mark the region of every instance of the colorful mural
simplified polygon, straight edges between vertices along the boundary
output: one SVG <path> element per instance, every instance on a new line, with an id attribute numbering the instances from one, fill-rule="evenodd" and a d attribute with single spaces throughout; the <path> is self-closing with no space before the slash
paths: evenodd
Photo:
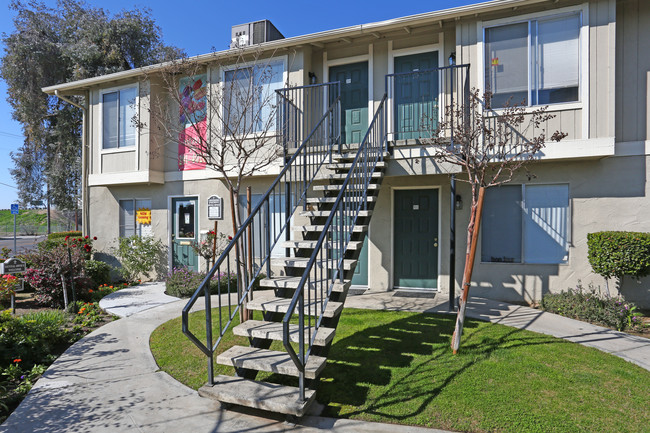
<path id="1" fill-rule="evenodd" d="M 180 171 L 189 170 L 204 169 L 206 165 L 204 159 L 199 156 L 205 144 L 207 129 L 206 117 L 207 107 L 207 74 L 202 74 L 197 76 L 181 78 L 179 85 L 179 95 L 181 102 L 179 109 L 179 122 L 183 129 L 179 134 L 178 141 L 179 145 L 178 150 L 178 166 Z"/>

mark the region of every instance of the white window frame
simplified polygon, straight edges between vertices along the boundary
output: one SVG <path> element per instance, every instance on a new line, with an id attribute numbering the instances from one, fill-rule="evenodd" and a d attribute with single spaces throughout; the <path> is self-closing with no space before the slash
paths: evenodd
<path id="1" fill-rule="evenodd" d="M 138 233 L 137 211 L 138 209 L 136 205 L 138 201 L 149 201 L 151 204 L 153 199 L 149 198 L 136 197 L 134 198 L 119 198 L 118 201 L 119 214 L 118 215 L 118 238 L 129 237 L 127 236 L 122 236 L 121 229 L 120 219 L 122 214 L 122 209 L 121 202 L 126 201 L 131 201 L 133 204 L 133 219 L 134 235 L 142 237 L 142 235 Z M 150 236 L 153 236 L 153 232 L 152 232 Z"/>
<path id="2" fill-rule="evenodd" d="M 485 32 L 487 28 L 526 22 L 537 19 L 546 19 L 578 12 L 582 15 L 579 34 L 579 101 L 548 104 L 548 112 L 582 109 L 582 138 L 588 138 L 589 132 L 589 90 L 590 86 L 589 67 L 590 60 L 589 47 L 589 6 L 587 2 L 583 4 L 569 7 L 499 19 L 494 20 L 477 22 L 477 38 L 476 81 L 480 94 L 486 89 L 485 76 Z M 528 81 L 529 93 L 531 88 L 530 75 L 530 59 L 528 59 L 529 68 Z M 545 104 L 533 106 L 529 105 L 526 110 L 531 111 Z M 530 28 L 528 34 L 528 51 L 530 57 Z M 496 112 L 500 112 L 501 108 L 495 108 Z"/>
<path id="3" fill-rule="evenodd" d="M 481 248 L 480 252 L 481 256 L 480 264 L 493 265 L 539 265 L 546 266 L 550 265 L 555 266 L 569 265 L 571 257 L 570 251 L 573 246 L 572 234 L 572 214 L 571 185 L 567 182 L 546 182 L 537 184 L 514 184 L 508 183 L 503 186 L 515 186 L 520 188 L 521 192 L 522 208 L 521 213 L 522 223 L 520 236 L 521 246 L 521 262 L 515 262 L 484 261 L 482 258 L 483 241 L 483 233 L 484 225 L 481 226 L 479 235 L 481 243 Z M 544 263 L 538 262 L 530 262 L 526 260 L 525 253 L 525 225 L 526 199 L 526 186 L 566 186 L 568 195 L 567 212 L 567 260 L 562 262 L 548 262 Z"/>
<path id="4" fill-rule="evenodd" d="M 238 64 L 223 66 L 220 69 L 220 91 L 222 96 L 225 96 L 226 86 L 225 78 L 226 72 L 247 68 L 262 64 L 262 62 L 266 62 L 268 64 L 275 62 L 282 62 L 283 67 L 282 84 L 284 87 L 288 81 L 288 55 L 274 57 L 261 59 L 256 61 L 245 62 Z M 279 134 L 275 127 L 265 132 L 256 132 L 252 134 L 255 136 L 267 135 L 271 136 Z M 218 108 L 221 110 L 222 119 L 225 119 L 225 107 L 222 102 L 222 106 Z M 225 132 L 225 128 L 223 124 L 218 126 Z M 277 126 L 277 121 L 273 123 Z"/>
<path id="5" fill-rule="evenodd" d="M 139 115 L 140 109 L 140 84 L 137 82 L 129 84 L 105 89 L 100 90 L 99 95 L 99 104 L 100 108 L 99 113 L 99 149 L 102 154 L 132 152 L 136 152 L 138 156 L 140 148 L 140 137 L 139 130 L 136 126 L 136 137 L 134 146 L 130 146 L 108 149 L 104 149 L 103 144 L 103 115 L 104 107 L 103 98 L 104 94 L 119 92 L 121 90 L 132 88 L 135 88 L 136 92 L 135 107 L 136 115 Z"/>

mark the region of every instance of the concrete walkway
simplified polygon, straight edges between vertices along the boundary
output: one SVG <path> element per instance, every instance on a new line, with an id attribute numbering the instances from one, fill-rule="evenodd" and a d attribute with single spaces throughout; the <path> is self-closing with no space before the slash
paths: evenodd
<path id="1" fill-rule="evenodd" d="M 149 284 L 127 293 L 116 292 L 102 303 L 110 312 L 129 316 L 99 328 L 69 348 L 46 372 L 19 407 L 0 428 L 0 432 L 246 432 L 294 431 L 299 432 L 441 432 L 429 429 L 307 416 L 296 425 L 285 423 L 283 418 L 242 408 L 222 409 L 218 403 L 199 397 L 196 391 L 186 387 L 159 370 L 149 349 L 149 336 L 159 325 L 179 315 L 186 301 L 169 301 L 159 284 Z M 585 344 L 614 354 L 650 370 L 650 340 L 631 336 L 525 307 L 475 298 L 468 304 L 468 316 L 548 334 Z M 363 295 L 347 297 L 346 307 L 427 312 L 447 312 L 447 299 L 439 295 L 429 298 L 413 298 L 397 292 L 383 293 L 367 292 Z M 133 308 L 127 308 L 128 299 L 132 299 Z"/>

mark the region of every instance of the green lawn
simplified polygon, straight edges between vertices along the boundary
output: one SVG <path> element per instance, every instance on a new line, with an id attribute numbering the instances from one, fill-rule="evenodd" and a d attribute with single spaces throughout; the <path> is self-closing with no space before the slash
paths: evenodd
<path id="1" fill-rule="evenodd" d="M 449 344 L 455 317 L 444 315 L 345 309 L 318 389 L 317 400 L 326 406 L 324 415 L 473 432 L 650 432 L 650 410 L 647 405 L 650 392 L 650 372 L 614 356 L 589 348 L 544 335 L 474 320 L 467 320 L 460 354 L 453 356 Z M 206 358 L 181 334 L 180 318 L 163 324 L 152 334 L 151 347 L 159 366 L 182 382 L 196 389 L 206 382 Z M 191 329 L 199 329 L 204 316 L 200 312 L 192 317 Z M 231 336 L 219 347 L 221 351 L 234 344 L 246 344 L 244 338 L 238 343 Z M 232 370 L 219 366 L 218 374 L 231 374 Z M 264 374 L 261 379 L 274 379 L 278 376 Z"/>

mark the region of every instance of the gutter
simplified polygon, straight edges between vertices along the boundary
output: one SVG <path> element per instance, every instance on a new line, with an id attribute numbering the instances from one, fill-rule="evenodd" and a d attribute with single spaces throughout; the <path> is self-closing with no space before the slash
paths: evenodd
<path id="1" fill-rule="evenodd" d="M 88 119 L 88 93 L 84 92 L 85 105 L 81 105 L 60 94 L 58 89 L 55 89 L 53 94 L 61 100 L 70 104 L 82 110 L 82 159 L 81 188 L 82 228 L 82 233 L 84 236 L 89 235 L 89 223 L 87 183 L 87 173 L 88 169 L 87 160 L 87 145 L 88 141 L 87 136 L 88 129 L 87 125 Z"/>

